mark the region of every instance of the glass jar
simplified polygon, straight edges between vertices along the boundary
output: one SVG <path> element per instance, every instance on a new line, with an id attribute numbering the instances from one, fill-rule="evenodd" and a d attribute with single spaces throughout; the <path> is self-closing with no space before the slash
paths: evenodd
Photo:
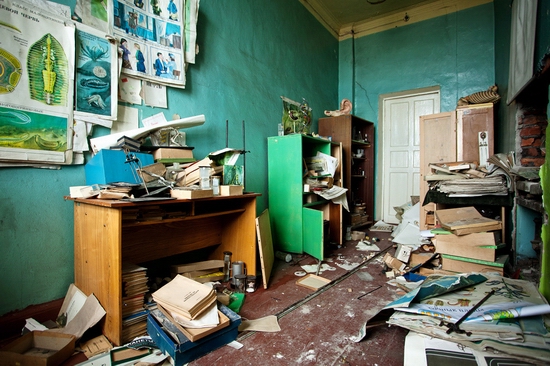
<path id="1" fill-rule="evenodd" d="M 228 251 L 226 251 L 222 254 L 224 254 L 224 258 L 223 275 L 223 282 L 228 282 L 230 278 L 230 274 L 231 260 L 232 252 Z"/>

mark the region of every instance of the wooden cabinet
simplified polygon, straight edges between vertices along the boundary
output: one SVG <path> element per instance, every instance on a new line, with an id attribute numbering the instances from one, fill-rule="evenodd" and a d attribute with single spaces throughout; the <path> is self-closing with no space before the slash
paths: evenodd
<path id="1" fill-rule="evenodd" d="M 429 163 L 440 163 L 460 161 L 476 161 L 480 163 L 479 133 L 486 133 L 487 149 L 487 158 L 494 154 L 494 117 L 492 104 L 480 104 L 460 108 L 455 111 L 429 115 L 420 116 L 420 203 L 423 204 L 429 186 L 424 177 L 431 172 Z M 432 219 L 435 206 L 432 202 L 420 208 L 420 229 L 429 229 L 434 223 Z"/>
<path id="2" fill-rule="evenodd" d="M 352 115 L 343 115 L 345 116 L 319 118 L 319 135 L 324 136 L 330 136 L 334 142 L 341 142 L 343 151 L 342 171 L 343 179 L 343 186 L 348 189 L 347 196 L 350 212 L 346 214 L 345 225 L 354 228 L 371 224 L 374 218 L 374 123 Z M 365 208 L 365 215 L 355 213 L 357 205 Z"/>
<path id="3" fill-rule="evenodd" d="M 300 134 L 268 137 L 268 168 L 269 208 L 273 238 L 276 248 L 284 252 L 299 253 L 305 252 L 320 260 L 324 259 L 324 246 L 328 240 L 342 245 L 342 205 L 327 201 L 317 194 L 304 191 L 304 183 L 308 175 L 304 159 L 316 156 L 318 151 L 338 158 L 341 162 L 341 151 L 340 144 L 333 143 L 325 139 L 316 138 Z M 337 169 L 334 178 L 334 185 L 341 186 L 340 169 Z"/>
<path id="4" fill-rule="evenodd" d="M 87 295 L 94 294 L 107 313 L 102 323 L 103 333 L 116 345 L 122 345 L 122 262 L 139 264 L 201 249 L 208 253 L 208 259 L 223 259 L 223 251 L 231 251 L 233 260 L 243 260 L 249 273 L 256 273 L 256 238 L 255 233 L 256 199 L 258 193 L 238 196 L 217 197 L 192 200 L 173 200 L 137 202 L 91 199 L 74 199 L 74 259 L 75 285 Z"/>

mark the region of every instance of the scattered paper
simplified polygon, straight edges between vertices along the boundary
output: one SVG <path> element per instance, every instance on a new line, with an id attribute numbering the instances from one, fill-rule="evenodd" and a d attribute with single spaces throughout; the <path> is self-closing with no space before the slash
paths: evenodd
<path id="1" fill-rule="evenodd" d="M 144 104 L 148 106 L 162 108 L 167 108 L 167 90 L 166 86 L 148 81 L 144 81 L 142 85 L 143 91 L 143 96 Z"/>
<path id="2" fill-rule="evenodd" d="M 347 261 L 342 262 L 344 263 L 336 263 L 337 266 L 348 271 L 349 271 L 359 266 L 361 264 L 359 263 L 354 263 Z"/>
<path id="3" fill-rule="evenodd" d="M 243 346 L 243 344 L 239 342 L 235 341 L 233 341 L 227 344 L 227 346 L 228 346 L 235 349 L 241 349 Z"/>
<path id="4" fill-rule="evenodd" d="M 142 121 L 143 127 L 163 127 L 161 126 L 167 123 L 167 122 L 166 118 L 163 112 L 160 112 L 150 117 L 144 118 Z"/>
<path id="5" fill-rule="evenodd" d="M 279 327 L 278 319 L 276 315 L 270 315 L 265 317 L 253 320 L 242 320 L 242 321 L 238 328 L 239 332 L 246 331 L 274 332 L 277 332 L 281 330 L 280 325 Z"/>
<path id="6" fill-rule="evenodd" d="M 357 245 L 356 244 L 356 249 L 360 251 L 380 251 L 380 248 L 375 244 L 371 244 L 370 242 L 364 241 L 359 241 Z"/>
<path id="7" fill-rule="evenodd" d="M 131 104 L 135 104 L 142 105 L 141 92 L 141 80 L 132 78 L 127 76 L 124 76 L 119 78 L 119 101 L 126 102 Z"/>
<path id="8" fill-rule="evenodd" d="M 368 231 L 387 232 L 391 232 L 394 230 L 395 226 L 390 224 L 388 224 L 381 220 L 380 220 L 368 229 L 370 230 Z"/>
<path id="9" fill-rule="evenodd" d="M 112 123 L 111 133 L 117 133 L 135 129 L 139 128 L 139 110 L 136 108 L 134 108 L 118 105 L 117 120 Z"/>
<path id="10" fill-rule="evenodd" d="M 43 331 L 48 329 L 48 328 L 32 318 L 27 318 L 26 321 L 25 328 L 29 330 L 30 331 Z"/>
<path id="11" fill-rule="evenodd" d="M 308 273 L 316 273 L 318 269 L 319 265 L 317 264 L 314 264 L 310 265 L 302 265 L 301 268 Z M 332 267 L 327 264 L 323 263 L 322 263 L 318 273 L 320 273 L 324 272 L 326 270 L 330 271 L 334 271 L 337 269 L 334 267 Z"/>

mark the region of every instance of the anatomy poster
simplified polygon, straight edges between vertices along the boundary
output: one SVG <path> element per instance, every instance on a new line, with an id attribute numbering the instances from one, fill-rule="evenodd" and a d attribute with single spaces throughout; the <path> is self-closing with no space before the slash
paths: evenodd
<path id="1" fill-rule="evenodd" d="M 75 26 L 21 1 L 9 0 L 0 0 L 0 26 L 2 30 L 2 38 L 0 44 L 0 64 L 2 71 L 0 78 L 0 159 L 14 161 L 27 161 L 66 164 L 71 162 L 72 156 L 71 148 L 72 134 L 68 132 L 72 125 L 73 105 Z"/>
<path id="2" fill-rule="evenodd" d="M 115 120 L 117 115 L 117 87 L 118 83 L 117 66 L 117 51 L 115 41 L 105 33 L 96 30 L 82 24 L 77 24 L 76 35 L 76 72 L 75 95 L 75 117 L 84 119 L 95 118 L 101 118 Z"/>

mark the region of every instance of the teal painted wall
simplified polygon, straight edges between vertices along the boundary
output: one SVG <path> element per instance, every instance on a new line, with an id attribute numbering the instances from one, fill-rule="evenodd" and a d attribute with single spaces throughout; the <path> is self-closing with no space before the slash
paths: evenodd
<path id="1" fill-rule="evenodd" d="M 226 137 L 226 120 L 229 120 L 229 147 L 239 148 L 243 146 L 242 120 L 246 125 L 246 150 L 251 151 L 246 157 L 246 190 L 262 193 L 258 200 L 258 215 L 267 207 L 267 137 L 277 135 L 277 124 L 281 121 L 282 109 L 281 95 L 297 101 L 306 98 L 313 110 L 313 131 L 317 131 L 317 120 L 325 109 L 335 108 L 338 104 L 338 42 L 297 0 L 260 1 L 256 0 L 222 1 L 203 0 L 200 4 L 198 27 L 198 42 L 200 49 L 196 64 L 188 66 L 187 89 L 168 89 L 168 109 L 141 107 L 140 117 L 144 118 L 163 111 L 169 120 L 175 112 L 182 117 L 204 114 L 207 120 L 204 125 L 187 129 L 187 144 L 194 147 L 195 158 L 202 158 L 210 152 L 225 147 Z M 0 170 L 0 236 L 2 280 L 0 284 L 0 315 L 32 305 L 62 298 L 73 279 L 73 203 L 64 201 L 63 196 L 68 195 L 70 186 L 85 184 L 84 166 L 73 166 L 55 170 L 24 168 L 8 168 Z M 94 131 L 95 136 L 106 134 L 108 130 L 100 127 Z M 74 0 L 58 2 L 74 7 Z"/>
<path id="2" fill-rule="evenodd" d="M 340 45 L 339 74 L 339 98 L 350 98 L 353 93 L 353 114 L 371 121 L 378 125 L 379 113 L 379 95 L 435 86 L 440 86 L 441 99 L 440 108 L 441 112 L 455 110 L 459 98 L 480 90 L 485 90 L 495 82 L 495 76 L 493 3 L 483 5 L 421 22 L 412 24 L 363 37 L 342 41 Z M 375 147 L 378 141 L 376 137 Z"/>
<path id="3" fill-rule="evenodd" d="M 260 1 L 256 0 L 224 1 L 202 0 L 200 6 L 198 29 L 200 51 L 196 65 L 189 65 L 187 89 L 168 89 L 169 109 L 141 108 L 141 119 L 163 111 L 168 118 L 176 112 L 182 117 L 205 113 L 206 124 L 186 130 L 188 144 L 195 147 L 194 154 L 198 158 L 225 146 L 225 121 L 230 120 L 229 147 L 242 148 L 242 120 L 246 125 L 247 172 L 246 176 L 247 190 L 261 193 L 258 203 L 258 214 L 267 206 L 267 137 L 275 135 L 282 110 L 280 95 L 299 101 L 304 96 L 312 106 L 314 121 L 313 132 L 317 130 L 317 120 L 325 109 L 337 109 L 342 98 L 350 98 L 354 104 L 354 114 L 378 123 L 378 95 L 438 85 L 441 89 L 441 111 L 454 110 L 458 98 L 487 87 L 496 81 L 500 88 L 506 88 L 509 45 L 509 0 L 496 0 L 492 3 L 373 35 L 338 43 L 296 0 Z M 73 278 L 73 244 L 72 203 L 62 200 L 71 186 L 85 184 L 83 165 L 53 170 L 21 168 L 0 168 L 0 267 L 4 276 L 0 286 L 0 314 L 63 297 Z M 549 3 L 539 0 L 539 19 L 537 55 L 543 54 L 550 44 Z M 507 119 L 497 115 L 497 151 L 508 151 L 515 138 L 515 125 L 510 125 Z M 74 7 L 75 0 L 57 0 L 63 4 Z M 93 134 L 99 136 L 109 132 L 99 127 Z"/>

